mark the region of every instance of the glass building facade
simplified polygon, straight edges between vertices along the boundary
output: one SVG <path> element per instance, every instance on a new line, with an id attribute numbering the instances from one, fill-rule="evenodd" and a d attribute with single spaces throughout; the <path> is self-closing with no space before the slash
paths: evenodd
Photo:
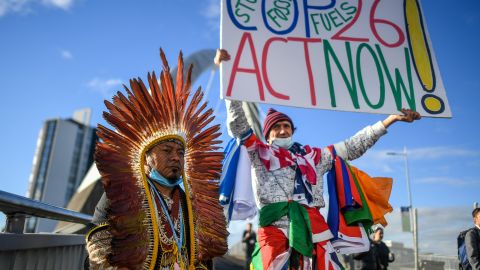
<path id="1" fill-rule="evenodd" d="M 70 119 L 54 119 L 45 121 L 38 138 L 32 169 L 29 181 L 30 183 L 27 197 L 31 198 L 38 201 L 61 207 L 65 207 L 81 182 L 87 171 L 93 162 L 93 155 L 96 139 L 95 129 L 88 125 L 90 112 L 85 110 L 75 112 L 84 120 Z M 58 221 L 36 218 L 28 218 L 26 225 L 26 232 L 52 232 Z"/>

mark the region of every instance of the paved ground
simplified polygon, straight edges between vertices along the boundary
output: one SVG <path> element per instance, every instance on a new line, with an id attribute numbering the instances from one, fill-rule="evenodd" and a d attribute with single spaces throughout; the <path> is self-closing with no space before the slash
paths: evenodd
<path id="1" fill-rule="evenodd" d="M 230 256 L 222 256 L 224 257 L 216 258 L 214 260 L 214 264 L 215 270 L 243 270 L 244 268 L 244 261 L 234 257 Z"/>

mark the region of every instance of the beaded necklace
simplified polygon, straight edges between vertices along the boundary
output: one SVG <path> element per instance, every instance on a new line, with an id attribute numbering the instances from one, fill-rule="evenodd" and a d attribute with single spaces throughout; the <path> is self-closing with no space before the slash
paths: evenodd
<path id="1" fill-rule="evenodd" d="M 150 180 L 148 180 L 150 187 L 151 193 L 157 198 L 160 203 L 162 210 L 162 217 L 164 217 L 170 227 L 172 233 L 172 237 L 168 237 L 164 229 L 164 225 L 159 216 L 158 212 L 157 203 L 154 203 L 154 206 L 157 220 L 160 220 L 158 228 L 161 241 L 168 245 L 172 244 L 173 248 L 171 252 L 174 257 L 177 257 L 177 261 L 179 262 L 181 269 L 185 269 L 185 258 L 183 258 L 182 253 L 184 241 L 184 220 L 182 207 L 179 201 L 179 219 L 178 217 L 179 224 L 175 224 L 170 216 L 168 207 L 164 197 L 161 195 Z M 167 263 L 165 256 L 162 256 L 162 264 Z M 173 199 L 171 203 L 173 205 Z"/>

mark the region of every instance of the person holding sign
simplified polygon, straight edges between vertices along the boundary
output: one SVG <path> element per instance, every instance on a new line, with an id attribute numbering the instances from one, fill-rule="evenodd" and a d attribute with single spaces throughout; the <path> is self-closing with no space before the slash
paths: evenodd
<path id="1" fill-rule="evenodd" d="M 340 264 L 328 243 L 332 235 L 319 209 L 325 206 L 323 195 L 323 174 L 332 168 L 336 155 L 346 160 L 354 160 L 364 154 L 380 137 L 386 133 L 389 126 L 397 121 L 412 122 L 421 118 L 419 113 L 404 108 L 401 115 L 391 115 L 371 126 L 367 126 L 349 139 L 321 149 L 294 142 L 292 138 L 295 131 L 295 124 L 289 116 L 273 109 L 269 110 L 263 124 L 263 135 L 267 143 L 256 137 L 248 123 L 240 101 L 226 100 L 230 131 L 247 149 L 252 168 L 252 183 L 257 207 L 260 209 L 259 215 L 258 244 L 253 254 L 252 263 L 253 269 L 283 269 L 288 266 L 292 269 L 325 269 L 330 264 Z M 228 61 L 231 55 L 225 50 L 219 49 L 214 61 L 218 66 L 223 61 Z"/>

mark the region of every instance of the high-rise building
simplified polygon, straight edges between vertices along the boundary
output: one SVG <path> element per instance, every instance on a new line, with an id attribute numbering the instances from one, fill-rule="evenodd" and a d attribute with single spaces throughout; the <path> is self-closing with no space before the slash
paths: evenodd
<path id="1" fill-rule="evenodd" d="M 90 126 L 91 109 L 82 109 L 74 112 L 73 118 L 69 119 L 52 119 L 45 121 L 39 134 L 31 172 L 29 180 L 29 189 L 27 193 L 27 197 L 52 205 L 61 207 L 65 207 L 82 180 L 93 161 L 93 155 L 96 138 L 95 129 Z M 29 218 L 26 225 L 26 232 L 52 232 L 57 224 L 57 221 L 38 218 Z"/>

